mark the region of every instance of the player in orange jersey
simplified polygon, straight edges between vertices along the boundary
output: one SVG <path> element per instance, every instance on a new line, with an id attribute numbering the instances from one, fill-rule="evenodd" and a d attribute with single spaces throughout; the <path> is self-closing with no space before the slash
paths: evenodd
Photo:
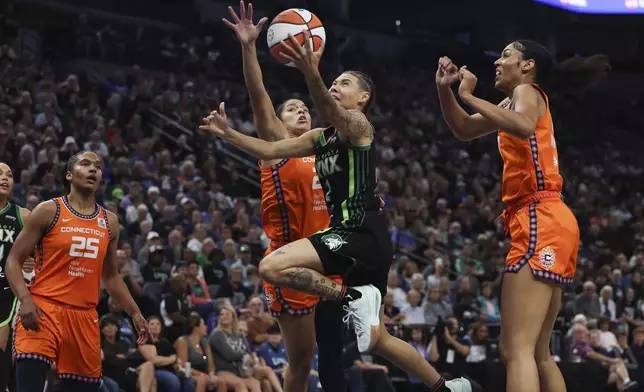
<path id="1" fill-rule="evenodd" d="M 101 278 L 107 291 L 131 316 L 139 335 L 139 343 L 145 342 L 149 335 L 147 324 L 118 272 L 116 254 L 119 232 L 118 218 L 95 202 L 94 195 L 102 180 L 102 161 L 95 153 L 86 151 L 74 155 L 67 163 L 66 179 L 70 184 L 71 191 L 68 195 L 39 204 L 33 211 L 14 244 L 7 261 L 7 277 L 11 288 L 20 302 L 19 317 L 16 322 L 14 346 L 14 358 L 16 362 L 16 392 L 42 392 L 48 370 L 55 363 L 59 378 L 63 379 L 63 389 L 67 391 L 98 391 L 100 387 L 101 367 L 101 351 L 98 313 L 94 310 L 98 304 Z M 30 291 L 23 280 L 21 268 L 24 260 L 33 252 L 37 244 L 36 275 Z"/>
<path id="2" fill-rule="evenodd" d="M 271 313 L 278 319 L 283 334 L 289 362 L 284 381 L 285 392 L 302 391 L 306 389 L 315 351 L 316 335 L 318 340 L 320 380 L 325 390 L 344 391 L 346 386 L 342 364 L 338 359 L 342 354 L 342 309 L 338 302 L 321 302 L 319 297 L 285 288 L 279 288 L 264 282 L 264 290 Z M 329 226 L 329 215 L 327 211 L 323 190 L 315 170 L 315 156 L 309 157 L 260 161 L 262 196 L 262 220 L 265 232 L 271 240 L 267 255 L 286 244 L 308 236 Z M 239 16 L 229 7 L 233 23 L 225 19 L 225 23 L 235 32 L 242 46 L 244 76 L 253 111 L 254 121 L 259 138 L 268 141 L 276 141 L 301 135 L 311 130 L 311 116 L 305 103 L 298 99 L 290 99 L 281 104 L 276 111 L 263 84 L 261 69 L 257 57 L 255 42 L 266 20 L 262 18 L 256 25 L 252 21 L 253 8 L 251 3 L 247 9 L 242 0 Z"/>
<path id="3" fill-rule="evenodd" d="M 523 40 L 513 42 L 503 49 L 501 56 L 494 64 L 496 69 L 495 87 L 508 96 L 498 106 L 472 95 L 478 79 L 465 67 L 458 69 L 449 58 L 444 57 L 439 60 L 436 80 L 443 115 L 456 137 L 468 141 L 497 131 L 500 152 L 504 162 L 502 192 L 502 201 L 508 205 L 504 215 L 506 228 L 511 238 L 511 246 L 506 261 L 506 273 L 503 281 L 501 305 L 502 318 L 501 353 L 507 367 L 507 392 L 565 391 L 565 383 L 549 349 L 550 338 L 556 317 L 561 307 L 562 285 L 572 282 L 575 275 L 579 235 L 577 220 L 561 199 L 562 183 L 549 101 L 545 91 L 576 92 L 592 86 L 609 68 L 607 57 L 599 55 L 586 58 L 573 58 L 557 64 L 551 54 L 541 45 L 532 41 Z M 450 86 L 460 80 L 458 92 L 462 101 L 478 113 L 469 116 L 458 104 Z"/>
<path id="4" fill-rule="evenodd" d="M 12 366 L 11 361 L 11 355 L 7 345 L 9 339 L 11 323 L 14 316 L 17 304 L 17 300 L 9 286 L 5 273 L 7 257 L 15 241 L 16 236 L 20 233 L 29 214 L 29 210 L 20 207 L 10 201 L 12 195 L 14 182 L 11 168 L 6 163 L 0 163 L 0 391 L 5 391 L 9 379 Z M 31 256 L 28 261 L 23 264 L 23 275 L 30 274 L 33 270 L 34 262 Z"/>

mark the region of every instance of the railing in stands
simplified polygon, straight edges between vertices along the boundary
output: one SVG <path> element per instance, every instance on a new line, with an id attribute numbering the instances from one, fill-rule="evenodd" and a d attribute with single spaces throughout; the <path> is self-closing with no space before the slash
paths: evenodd
<path id="1" fill-rule="evenodd" d="M 421 264 L 422 265 L 432 265 L 432 261 L 424 257 L 414 253 L 408 251 L 403 249 L 401 249 L 396 252 L 399 254 L 406 256 L 411 260 Z"/>
<path id="2" fill-rule="evenodd" d="M 149 113 L 154 116 L 157 130 L 169 140 L 177 144 L 179 137 L 183 136 L 190 137 L 194 137 L 194 131 L 187 128 L 175 120 L 153 109 L 148 109 Z M 226 156 L 249 169 L 245 174 L 240 174 L 240 177 L 249 184 L 254 186 L 260 189 L 260 182 L 259 177 L 260 171 L 259 167 L 243 157 L 227 148 L 221 143 L 217 143 L 218 148 L 218 152 Z M 191 151 L 194 151 L 189 146 L 185 146 Z"/>

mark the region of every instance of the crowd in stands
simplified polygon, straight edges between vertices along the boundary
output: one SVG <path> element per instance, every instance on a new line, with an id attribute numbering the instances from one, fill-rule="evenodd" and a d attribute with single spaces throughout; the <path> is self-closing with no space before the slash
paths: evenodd
<path id="1" fill-rule="evenodd" d="M 255 133 L 239 71 L 240 55 L 234 39 L 217 27 L 210 37 L 197 35 L 183 43 L 166 34 L 148 48 L 146 68 L 129 63 L 129 71 L 105 75 L 104 82 L 90 82 L 85 73 L 63 74 L 54 63 L 27 61 L 5 41 L 0 48 L 0 160 L 12 166 L 15 180 L 14 201 L 27 208 L 66 192 L 60 176 L 68 157 L 81 150 L 93 150 L 106 161 L 97 201 L 119 216 L 121 232 L 118 260 L 122 277 L 147 318 L 158 343 L 136 347 L 136 334 L 125 312 L 104 293 L 100 306 L 105 391 L 224 391 L 279 391 L 287 360 L 275 320 L 267 313 L 257 266 L 268 244 L 261 224 L 257 185 L 243 179 L 253 168 L 230 158 L 231 147 L 196 132 L 200 119 L 219 101 L 226 100 L 232 126 L 249 134 Z M 393 332 L 406 339 L 443 371 L 466 374 L 466 363 L 498 361 L 499 291 L 508 243 L 500 220 L 500 162 L 493 137 L 472 144 L 458 143 L 440 117 L 433 86 L 433 70 L 410 65 L 381 64 L 376 68 L 355 54 L 342 62 L 373 74 L 377 87 L 377 100 L 370 117 L 376 128 L 379 158 L 379 196 L 384 200 L 397 256 L 390 271 L 385 306 L 386 321 Z M 644 165 L 631 137 L 629 149 L 621 149 L 622 135 L 643 129 L 640 118 L 624 116 L 609 123 L 615 102 L 599 118 L 586 119 L 588 111 L 606 102 L 592 95 L 569 112 L 565 101 L 555 115 L 566 201 L 576 213 L 582 232 L 576 283 L 566 288 L 565 303 L 556 327 L 560 338 L 554 352 L 558 361 L 599 361 L 609 369 L 608 383 L 619 387 L 644 369 L 644 200 L 638 178 Z M 97 31 L 78 23 L 74 55 L 127 63 L 130 47 L 110 37 L 118 33 L 103 26 Z M 393 369 L 368 356 L 360 356 L 354 348 L 344 358 L 352 385 L 390 390 L 391 382 L 373 382 Z M 292 94 L 307 97 L 297 74 L 263 60 L 269 89 L 276 103 Z M 175 139 L 166 137 L 169 128 L 181 127 L 195 132 Z M 148 68 L 165 60 L 172 59 L 177 72 Z M 340 70 L 336 52 L 325 65 L 325 71 Z M 318 387 L 314 360 L 309 392 Z M 409 378 L 412 387 L 420 381 Z"/>

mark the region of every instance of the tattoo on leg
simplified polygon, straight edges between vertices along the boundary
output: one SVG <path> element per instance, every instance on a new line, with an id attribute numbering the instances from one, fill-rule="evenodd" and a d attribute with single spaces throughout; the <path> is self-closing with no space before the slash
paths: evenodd
<path id="1" fill-rule="evenodd" d="M 334 281 L 325 277 L 317 271 L 305 268 L 291 268 L 286 270 L 281 274 L 278 286 L 280 286 L 330 299 L 339 299 L 341 292 L 341 287 Z M 313 275 L 318 275 L 320 279 L 315 279 Z"/>
<path id="2" fill-rule="evenodd" d="M 314 290 L 318 292 L 320 297 L 331 299 L 340 299 L 341 291 L 337 286 L 339 286 L 333 280 L 323 277 L 322 278 L 314 282 Z"/>

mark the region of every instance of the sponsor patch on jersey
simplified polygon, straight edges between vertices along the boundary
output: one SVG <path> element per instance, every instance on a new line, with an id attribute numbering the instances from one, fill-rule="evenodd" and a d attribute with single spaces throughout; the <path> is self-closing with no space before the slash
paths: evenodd
<path id="1" fill-rule="evenodd" d="M 107 227 L 105 219 L 101 218 L 99 218 L 97 219 L 99 228 L 101 228 L 106 229 Z"/>
<path id="2" fill-rule="evenodd" d="M 265 295 L 267 304 L 269 308 L 274 304 L 276 299 L 273 291 L 271 290 L 265 290 Z"/>
<path id="3" fill-rule="evenodd" d="M 554 265 L 556 261 L 556 255 L 554 251 L 550 246 L 545 246 L 540 252 L 538 257 L 540 265 L 548 272 Z"/>
<path id="4" fill-rule="evenodd" d="M 339 249 L 345 244 L 348 243 L 341 238 L 338 234 L 331 234 L 325 235 L 321 237 L 321 240 L 328 249 L 332 251 L 335 251 Z"/>

